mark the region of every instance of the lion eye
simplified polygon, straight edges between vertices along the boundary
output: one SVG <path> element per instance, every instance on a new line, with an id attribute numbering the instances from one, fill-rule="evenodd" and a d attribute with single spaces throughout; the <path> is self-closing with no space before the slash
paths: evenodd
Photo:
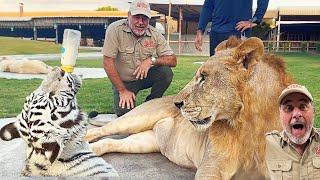
<path id="1" fill-rule="evenodd" d="M 201 78 L 200 82 L 206 81 L 205 80 L 207 75 L 202 73 L 200 74 Z"/>

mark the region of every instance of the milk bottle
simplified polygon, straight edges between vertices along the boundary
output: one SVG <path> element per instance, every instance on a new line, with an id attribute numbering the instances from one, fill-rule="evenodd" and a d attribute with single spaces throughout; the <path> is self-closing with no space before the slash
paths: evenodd
<path id="1" fill-rule="evenodd" d="M 61 69 L 65 71 L 70 73 L 73 72 L 75 64 L 76 64 L 76 60 L 78 53 L 78 49 L 80 45 L 81 36 L 81 32 L 76 30 L 70 29 L 65 29 L 64 32 L 63 36 L 63 40 L 61 50 Z"/>

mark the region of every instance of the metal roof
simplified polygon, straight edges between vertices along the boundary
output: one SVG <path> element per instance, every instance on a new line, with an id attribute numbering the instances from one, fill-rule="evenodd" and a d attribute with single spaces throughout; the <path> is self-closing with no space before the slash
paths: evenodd
<path id="1" fill-rule="evenodd" d="M 1 19 L 6 18 L 19 18 L 17 17 L 23 18 L 30 17 L 34 18 L 35 17 L 121 17 L 126 18 L 128 14 L 128 12 L 126 11 L 54 11 L 50 12 L 45 11 L 47 12 L 23 12 L 23 13 L 22 17 L 20 17 L 20 13 L 18 12 L 0 12 L 0 15 Z M 152 16 L 154 17 L 158 17 L 159 15 L 158 13 L 154 12 L 152 12 Z"/>
<path id="2" fill-rule="evenodd" d="M 285 15 L 302 16 L 320 16 L 320 7 L 280 7 L 279 10 L 279 15 Z"/>
<path id="3" fill-rule="evenodd" d="M 181 7 L 183 12 L 183 16 L 182 19 L 187 20 L 194 21 L 198 21 L 202 5 L 184 4 L 172 4 L 171 7 L 171 17 L 176 18 L 174 19 L 179 19 L 179 7 Z M 164 14 L 167 16 L 168 16 L 169 10 L 169 6 L 168 4 L 154 3 L 150 3 L 150 7 L 152 11 L 153 10 L 159 12 L 160 14 Z"/>

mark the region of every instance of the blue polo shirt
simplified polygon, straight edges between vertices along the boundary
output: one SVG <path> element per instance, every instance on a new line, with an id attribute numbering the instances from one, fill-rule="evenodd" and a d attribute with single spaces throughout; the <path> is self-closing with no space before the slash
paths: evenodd
<path id="1" fill-rule="evenodd" d="M 212 21 L 212 25 L 211 30 L 212 31 L 220 33 L 224 33 L 228 32 L 235 31 L 236 24 L 240 21 L 256 20 L 261 22 L 268 6 L 269 0 L 257 0 L 257 8 L 255 13 L 252 17 L 252 4 L 253 4 L 252 0 L 205 0 L 201 11 L 198 25 L 198 29 L 204 32 L 208 22 Z"/>

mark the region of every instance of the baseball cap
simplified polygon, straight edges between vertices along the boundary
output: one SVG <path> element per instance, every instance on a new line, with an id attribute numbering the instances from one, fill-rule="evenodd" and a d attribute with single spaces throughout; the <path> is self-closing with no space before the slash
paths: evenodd
<path id="1" fill-rule="evenodd" d="M 292 84 L 287 87 L 287 88 L 283 90 L 280 96 L 279 95 L 278 103 L 281 104 L 282 100 L 288 95 L 292 93 L 299 93 L 303 94 L 309 98 L 311 102 L 312 101 L 313 101 L 312 95 L 311 94 L 307 89 L 306 87 L 298 84 Z"/>
<path id="2" fill-rule="evenodd" d="M 131 4 L 129 10 L 131 14 L 132 15 L 136 15 L 141 14 L 147 16 L 150 20 L 151 16 L 151 13 L 150 6 L 148 2 L 144 0 L 134 0 Z"/>

